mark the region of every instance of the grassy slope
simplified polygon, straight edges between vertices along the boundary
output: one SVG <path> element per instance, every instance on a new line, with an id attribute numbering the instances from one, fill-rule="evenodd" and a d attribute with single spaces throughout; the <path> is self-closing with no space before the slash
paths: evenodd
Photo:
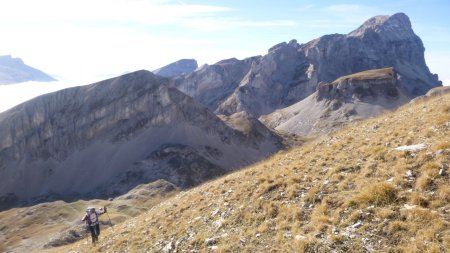
<path id="1" fill-rule="evenodd" d="M 450 94 L 402 107 L 395 112 L 362 122 L 356 123 L 334 134 L 311 141 L 298 148 L 282 152 L 260 163 L 180 194 L 156 206 L 142 215 L 124 222 L 113 229 L 105 230 L 100 243 L 94 248 L 82 242 L 54 250 L 54 252 L 165 252 L 208 252 L 212 250 L 216 252 L 362 252 L 369 250 L 384 252 L 444 252 L 450 248 L 449 214 L 450 200 L 449 168 L 444 176 L 439 175 L 439 170 L 450 163 Z M 396 146 L 426 143 L 428 148 L 415 152 L 393 150 Z"/>
<path id="2" fill-rule="evenodd" d="M 388 68 L 368 70 L 356 73 L 341 77 L 332 82 L 333 84 L 337 84 L 341 81 L 348 80 L 357 80 L 378 79 L 388 79 L 392 78 L 393 74 L 394 71 L 392 67 Z"/>
<path id="3" fill-rule="evenodd" d="M 27 252 L 34 251 L 38 252 L 42 250 L 43 245 L 62 237 L 69 235 L 70 230 L 76 231 L 84 235 L 85 229 L 84 222 L 81 222 L 86 207 L 91 206 L 97 207 L 106 206 L 109 208 L 108 216 L 104 216 L 100 219 L 105 227 L 110 226 L 109 217 L 113 224 L 117 224 L 146 211 L 151 207 L 174 195 L 178 190 L 173 187 L 173 191 L 165 191 L 165 185 L 172 186 L 161 181 L 157 181 L 149 184 L 141 185 L 132 190 L 129 194 L 116 198 L 113 202 L 105 200 L 92 200 L 86 201 L 82 200 L 69 203 L 62 201 L 57 201 L 40 204 L 28 207 L 14 208 L 6 211 L 0 212 L 0 252 Z"/>

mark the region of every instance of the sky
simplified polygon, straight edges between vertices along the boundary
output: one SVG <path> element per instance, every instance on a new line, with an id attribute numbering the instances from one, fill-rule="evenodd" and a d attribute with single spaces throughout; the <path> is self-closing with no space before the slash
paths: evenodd
<path id="1" fill-rule="evenodd" d="M 421 38 L 426 49 L 425 58 L 432 73 L 437 73 L 446 84 L 450 84 L 450 0 L 404 0 L 354 1 L 282 0 L 278 1 L 252 0 L 210 0 L 41 0 L 0 0 L 0 55 L 10 55 L 21 58 L 27 64 L 44 71 L 61 81 L 52 85 L 47 85 L 43 92 L 48 92 L 59 88 L 86 84 L 140 69 L 153 70 L 182 58 L 194 58 L 201 64 L 212 64 L 220 60 L 234 57 L 241 59 L 252 56 L 265 54 L 270 47 L 281 42 L 296 39 L 301 44 L 326 34 L 337 33 L 346 34 L 355 29 L 369 18 L 378 15 L 391 15 L 398 12 L 403 12 L 409 16 L 415 33 Z M 19 96 L 19 88 L 8 88 L 0 87 L 0 112 L 6 95 L 11 101 L 14 96 Z M 28 96 L 33 97 L 32 91 Z"/>

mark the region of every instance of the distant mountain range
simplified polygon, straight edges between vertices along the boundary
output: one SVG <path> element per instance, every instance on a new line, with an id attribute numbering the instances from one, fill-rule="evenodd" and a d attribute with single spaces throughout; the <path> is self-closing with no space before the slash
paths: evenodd
<path id="1" fill-rule="evenodd" d="M 29 81 L 37 81 L 42 82 L 57 81 L 53 77 L 39 70 L 34 68 L 27 65 L 19 58 L 14 58 L 9 55 L 0 56 L 0 85 L 9 84 L 19 83 Z"/>
<path id="2" fill-rule="evenodd" d="M 123 193 L 142 183 L 163 179 L 181 188 L 191 187 L 211 178 L 260 160 L 282 148 L 281 139 L 277 134 L 323 134 L 354 120 L 366 118 L 397 107 L 441 84 L 436 75 L 431 74 L 425 63 L 423 43 L 413 31 L 408 17 L 403 12 L 389 16 L 375 16 L 351 33 L 326 35 L 302 45 L 293 40 L 288 43 L 283 42 L 269 49 L 267 55 L 251 57 L 243 60 L 229 59 L 198 68 L 195 60 L 183 60 L 154 71 L 138 71 L 87 86 L 72 88 L 41 96 L 0 114 L 0 178 L 4 178 L 0 187 L 0 205 L 6 208 L 25 200 L 45 201 L 49 198 L 111 196 Z"/>
<path id="3" fill-rule="evenodd" d="M 193 97 L 216 113 L 228 115 L 241 111 L 246 111 L 257 117 L 294 104 L 314 93 L 320 82 L 332 82 L 340 77 L 367 70 L 393 67 L 399 75 L 399 79 L 406 90 L 409 97 L 413 97 L 425 94 L 429 89 L 442 85 L 437 76 L 430 73 L 424 59 L 424 47 L 422 41 L 413 31 L 409 18 L 404 13 L 398 13 L 391 16 L 377 16 L 368 20 L 358 28 L 346 35 L 340 34 L 326 35 L 301 45 L 295 39 L 287 43 L 283 42 L 270 48 L 267 55 L 253 57 L 242 60 L 232 59 L 221 61 L 215 64 L 204 66 L 193 73 L 175 78 L 172 82 L 173 86 Z"/>

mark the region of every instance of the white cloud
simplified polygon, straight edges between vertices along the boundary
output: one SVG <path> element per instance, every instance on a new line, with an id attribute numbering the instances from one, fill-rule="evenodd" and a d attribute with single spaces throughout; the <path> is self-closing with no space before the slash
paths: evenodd
<path id="1" fill-rule="evenodd" d="M 38 1 L 30 0 L 2 0 L 0 4 L 2 11 L 0 18 L 1 22 L 17 23 L 40 22 L 87 22 L 96 21 L 119 22 L 136 22 L 151 25 L 155 25 L 176 22 L 184 18 L 203 16 L 209 16 L 218 13 L 230 11 L 231 9 L 226 7 L 210 5 L 188 5 L 172 1 L 138 0 L 97 0 L 93 1 L 89 0 L 68 1 L 52 0 L 42 0 Z"/>
<path id="2" fill-rule="evenodd" d="M 156 68 L 172 60 L 188 57 L 195 58 L 200 62 L 220 60 L 219 56 L 226 58 L 240 56 L 237 48 L 234 54 L 229 48 L 216 49 L 224 43 L 205 32 L 218 31 L 231 31 L 238 28 L 290 27 L 297 25 L 292 20 L 268 20 L 259 22 L 242 18 L 234 18 L 227 14 L 234 10 L 225 6 L 218 6 L 211 4 L 186 4 L 180 1 L 146 0 L 84 0 L 72 1 L 50 0 L 1 0 L 0 5 L 0 32 L 2 39 L 0 54 L 11 54 L 24 60 L 27 64 L 54 75 L 70 79 L 79 76 L 99 76 L 112 75 L 143 68 L 148 69 Z M 223 52 L 227 52 L 232 55 L 224 55 Z"/>
<path id="3" fill-rule="evenodd" d="M 0 5 L 0 32 L 2 39 L 0 54 L 11 54 L 16 57 L 20 57 L 28 64 L 51 74 L 70 79 L 79 75 L 86 76 L 117 74 L 127 71 L 145 68 L 160 67 L 157 63 L 164 59 L 172 59 L 176 53 L 180 58 L 187 54 L 185 45 L 194 45 L 198 47 L 207 44 L 215 43 L 213 39 L 205 39 L 193 37 L 184 37 L 180 34 L 159 32 L 161 25 L 177 25 L 179 30 L 185 27 L 185 21 L 211 19 L 217 15 L 232 10 L 228 7 L 209 5 L 190 5 L 177 1 L 145 0 L 85 0 L 71 1 L 49 0 L 1 0 Z"/>
<path id="4" fill-rule="evenodd" d="M 361 5 L 351 4 L 338 4 L 334 5 L 331 5 L 326 7 L 325 10 L 337 13 L 353 13 L 362 11 L 368 8 L 366 7 Z"/>
<path id="5" fill-rule="evenodd" d="M 314 10 L 314 9 L 316 6 L 312 4 L 307 4 L 309 5 L 303 5 L 296 9 L 300 12 L 310 12 L 308 11 Z"/>
<path id="6" fill-rule="evenodd" d="M 450 79 L 446 80 L 443 80 L 443 85 L 446 86 L 450 86 Z"/>
<path id="7" fill-rule="evenodd" d="M 296 21 L 290 20 L 279 20 L 257 21 L 245 20 L 241 19 L 231 18 L 205 18 L 187 19 L 182 21 L 182 24 L 185 26 L 198 31 L 217 31 L 230 30 L 240 28 L 259 28 L 282 27 L 292 27 L 297 25 Z"/>

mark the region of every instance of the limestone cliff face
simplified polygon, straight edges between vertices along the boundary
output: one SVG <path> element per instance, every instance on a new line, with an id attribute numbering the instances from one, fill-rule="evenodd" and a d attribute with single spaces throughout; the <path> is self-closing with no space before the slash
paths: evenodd
<path id="1" fill-rule="evenodd" d="M 249 70 L 239 84 L 239 85 L 227 99 L 219 105 L 215 112 L 228 115 L 241 111 L 246 111 L 253 115 L 258 116 L 273 111 L 274 109 L 284 107 L 294 103 L 305 97 L 305 94 L 310 94 L 314 91 L 314 86 L 306 83 L 309 79 L 305 73 L 308 69 L 308 63 L 302 53 L 298 51 L 299 47 L 297 42 L 294 40 L 288 43 L 282 43 L 271 48 L 268 53 L 262 57 L 254 59 Z"/>
<path id="2" fill-rule="evenodd" d="M 401 76 L 397 71 L 392 68 L 387 68 L 381 69 L 370 70 L 353 74 L 338 78 L 338 79 L 331 83 L 320 83 L 317 87 L 316 97 L 318 101 L 326 99 L 327 100 L 331 100 L 338 99 L 342 101 L 351 101 L 356 99 L 360 101 L 366 101 L 383 97 L 388 98 L 397 98 L 401 95 L 405 96 L 406 93 L 404 89 L 404 85 L 400 83 Z"/>
<path id="3" fill-rule="evenodd" d="M 27 65 L 19 58 L 14 58 L 9 55 L 0 56 L 0 85 L 17 83 L 29 81 L 37 81 L 42 82 L 55 81 L 55 79 L 41 71 L 37 69 L 31 67 Z"/>
<path id="4" fill-rule="evenodd" d="M 244 110 L 257 117 L 298 102 L 315 92 L 317 85 L 321 82 L 332 82 L 339 77 L 366 70 L 393 67 L 400 73 L 404 87 L 411 98 L 425 94 L 429 89 L 442 85 L 437 76 L 431 74 L 424 60 L 424 46 L 419 37 L 415 35 L 408 17 L 403 12 L 390 16 L 377 16 L 368 20 L 356 30 L 346 35 L 340 34 L 326 35 L 305 44 L 299 44 L 294 39 L 288 43 L 281 43 L 271 48 L 266 55 L 247 59 L 243 61 L 237 61 L 229 62 L 228 69 L 240 69 L 239 73 L 230 78 L 223 75 L 214 75 L 214 78 L 207 79 L 204 75 L 193 74 L 189 78 L 177 80 L 176 87 L 196 98 L 203 97 L 199 101 L 220 114 L 230 115 Z M 218 64 L 209 66 L 209 69 L 219 68 Z"/>
<path id="5" fill-rule="evenodd" d="M 319 81 L 330 82 L 341 76 L 365 70 L 393 67 L 402 74 L 403 82 L 407 90 L 412 97 L 425 94 L 430 89 L 437 86 L 441 86 L 441 82 L 438 79 L 437 75 L 432 75 L 426 65 L 424 57 L 424 48 L 422 40 L 413 32 L 409 18 L 404 13 L 398 13 L 391 16 L 377 16 L 370 19 L 357 29 L 346 35 L 333 35 L 325 36 L 310 42 L 303 46 L 302 50 L 311 63 L 315 66 L 317 70 L 315 74 Z"/>
<path id="6" fill-rule="evenodd" d="M 402 82 L 401 74 L 392 68 L 381 69 L 365 71 L 342 77 L 330 83 L 320 83 L 317 88 L 316 92 L 305 99 L 295 104 L 261 117 L 261 121 L 270 127 L 282 132 L 304 135 L 314 134 L 328 132 L 348 123 L 352 121 L 375 116 L 385 111 L 393 109 L 406 103 L 409 101 L 408 93 Z"/>
<path id="7" fill-rule="evenodd" d="M 258 160 L 280 148 L 279 139 L 274 135 L 258 140 L 250 140 L 242 133 L 230 127 L 206 108 L 176 89 L 167 87 L 168 80 L 154 75 L 147 71 L 139 71 L 90 85 L 67 89 L 38 97 L 0 114 L 0 177 L 2 181 L 0 188 L 0 195 L 4 201 L 12 201 L 15 195 L 18 199 L 30 199 L 41 196 L 101 196 L 122 193 L 141 183 L 164 179 L 183 187 L 188 187 L 230 170 Z"/>
<path id="8" fill-rule="evenodd" d="M 171 81 L 171 85 L 177 88 L 186 94 L 192 97 L 210 109 L 214 111 L 225 99 L 231 95 L 248 72 L 253 62 L 260 57 L 254 57 L 243 60 L 238 60 L 234 58 L 221 61 L 212 65 L 205 65 L 201 67 L 194 72 L 188 75 L 178 77 Z"/>

